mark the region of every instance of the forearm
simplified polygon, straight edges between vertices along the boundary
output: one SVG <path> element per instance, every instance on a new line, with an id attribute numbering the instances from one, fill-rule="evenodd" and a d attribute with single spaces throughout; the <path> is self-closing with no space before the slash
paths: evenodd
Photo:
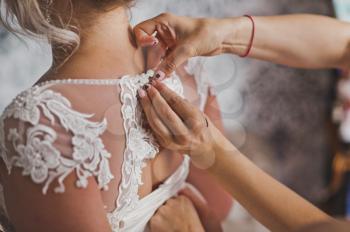
<path id="1" fill-rule="evenodd" d="M 350 24 L 329 17 L 313 15 L 287 15 L 282 16 L 254 17 L 256 28 L 254 41 L 250 57 L 290 66 L 304 68 L 350 68 Z M 226 19 L 223 28 L 226 30 L 223 50 L 226 52 L 237 54 L 244 54 L 248 46 L 252 30 L 252 23 L 247 17 L 241 17 L 240 18 Z"/>
<path id="2" fill-rule="evenodd" d="M 227 193 L 223 187 L 217 182 L 215 178 L 208 173 L 191 165 L 188 181 L 196 187 L 206 199 L 210 207 L 219 219 L 222 221 L 226 218 L 231 208 L 233 203 L 232 198 L 229 193 Z M 221 119 L 221 111 L 220 113 L 217 100 L 215 96 L 210 95 L 207 100 L 204 111 L 205 113 L 215 126 L 222 133 L 224 133 L 223 123 Z"/>
<path id="3" fill-rule="evenodd" d="M 231 143 L 227 141 L 220 144 L 216 150 L 216 160 L 214 166 L 209 169 L 209 171 L 232 195 L 240 203 L 258 220 L 272 231 L 290 231 L 306 225 L 330 219 L 330 217 L 302 198 L 285 186 L 281 184 L 258 168 L 237 150 L 233 146 Z"/>

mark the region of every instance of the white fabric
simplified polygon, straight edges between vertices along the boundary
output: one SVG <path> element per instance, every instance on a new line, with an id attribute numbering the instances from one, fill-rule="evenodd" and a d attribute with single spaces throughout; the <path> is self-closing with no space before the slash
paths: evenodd
<path id="1" fill-rule="evenodd" d="M 123 77 L 120 82 L 122 107 L 121 109 L 124 122 L 124 128 L 126 135 L 126 148 L 124 152 L 124 159 L 122 167 L 122 179 L 119 188 L 119 193 L 117 201 L 117 207 L 112 213 L 108 214 L 108 218 L 113 230 L 117 231 L 119 229 L 127 231 L 133 228 L 138 231 L 136 228 L 144 228 L 150 218 L 158 207 L 167 199 L 173 196 L 180 188 L 187 177 L 188 167 L 185 161 L 178 171 L 185 176 L 176 177 L 176 173 L 168 179 L 169 185 L 165 184 L 158 188 L 159 195 L 150 194 L 147 199 L 151 202 L 154 195 L 155 201 L 161 203 L 160 205 L 156 204 L 149 205 L 149 209 L 145 208 L 142 210 L 136 210 L 141 203 L 138 194 L 138 188 L 142 183 L 141 175 L 142 169 L 145 165 L 145 160 L 154 158 L 158 151 L 158 147 L 149 131 L 144 130 L 142 126 L 142 111 L 138 103 L 137 97 L 137 90 L 148 82 L 148 77 L 153 76 L 153 72 L 148 74 L 137 77 Z M 167 86 L 179 94 L 183 96 L 183 89 L 179 77 L 175 76 L 164 81 Z M 135 214 L 142 216 L 137 220 L 133 220 Z M 180 181 L 180 184 L 173 181 L 175 180 Z M 174 189 L 174 186 L 179 187 Z"/>
<path id="2" fill-rule="evenodd" d="M 164 181 L 157 189 L 141 199 L 138 194 L 139 188 L 142 184 L 142 168 L 146 166 L 146 161 L 154 158 L 159 151 L 158 146 L 149 129 L 145 129 L 143 119 L 142 112 L 137 99 L 137 89 L 146 84 L 154 72 L 134 76 L 125 76 L 120 79 L 106 80 L 64 80 L 52 81 L 37 85 L 21 93 L 5 110 L 0 119 L 0 155 L 6 165 L 9 176 L 13 167 L 20 168 L 23 176 L 29 176 L 34 183 L 43 185 L 42 193 L 46 194 L 53 181 L 57 181 L 59 186 L 54 186 L 54 192 L 63 194 L 65 190 L 64 179 L 73 172 L 77 173 L 76 188 L 87 188 L 89 176 L 95 178 L 101 190 L 108 190 L 108 184 L 114 177 L 110 168 L 111 152 L 107 150 L 101 136 L 106 132 L 108 125 L 106 118 L 101 121 L 92 120 L 94 114 L 86 114 L 73 109 L 70 99 L 54 89 L 58 85 L 114 86 L 120 88 L 121 111 L 125 136 L 124 158 L 121 167 L 121 177 L 115 210 L 106 214 L 113 231 L 144 231 L 149 220 L 157 209 L 167 200 L 175 195 L 183 186 L 187 177 L 189 168 L 189 159 L 186 155 L 182 163 L 173 174 Z M 55 145 L 58 135 L 55 129 L 58 125 L 71 135 L 70 142 L 72 146 L 72 154 L 67 156 Z M 174 73 L 171 78 L 164 80 L 165 84 L 179 94 L 183 96 L 183 88 L 180 78 Z M 5 129 L 7 120 L 17 120 L 24 124 L 16 124 L 17 127 Z M 208 89 L 203 91 L 204 87 L 200 85 L 201 106 L 204 106 L 204 95 L 208 93 Z M 1 193 L 1 206 L 6 210 L 5 201 Z M 14 150 L 14 155 L 9 155 L 10 149 Z M 42 124 L 42 120 L 48 121 Z"/>
<path id="3" fill-rule="evenodd" d="M 190 161 L 188 156 L 186 156 L 182 164 L 172 176 L 170 177 L 161 185 L 154 191 L 148 195 L 144 198 L 140 200 L 132 211 L 120 221 L 121 229 L 113 229 L 116 231 L 144 231 L 148 222 L 159 207 L 165 202 L 169 199 L 177 194 L 183 187 L 188 174 Z"/>
<path id="4" fill-rule="evenodd" d="M 196 82 L 197 86 L 197 92 L 199 96 L 200 100 L 200 104 L 199 109 L 203 111 L 205 107 L 205 104 L 209 94 L 214 95 L 216 95 L 215 90 L 211 88 L 209 76 L 205 63 L 205 58 L 199 57 L 194 57 L 196 58 L 189 59 L 186 65 L 185 64 L 185 69 L 187 73 L 193 76 Z"/>
<path id="5" fill-rule="evenodd" d="M 1 118 L 1 125 L 8 118 L 18 119 L 23 122 L 28 122 L 33 126 L 24 131 L 19 128 L 10 128 L 8 133 L 5 136 L 4 125 L 0 126 L 1 152 L 1 156 L 4 160 L 10 174 L 13 166 L 23 168 L 23 176 L 30 176 L 33 182 L 39 184 L 44 183 L 43 192 L 45 195 L 50 184 L 54 179 L 58 178 L 59 185 L 54 191 L 58 193 L 65 190 L 63 182 L 66 176 L 73 171 L 77 171 L 78 177 L 76 184 L 78 188 L 85 188 L 87 185 L 87 178 L 91 176 L 97 177 L 100 188 L 107 188 L 107 185 L 113 177 L 109 169 L 108 162 L 110 155 L 105 149 L 101 139 L 98 137 L 106 130 L 106 120 L 99 123 L 89 121 L 90 115 L 80 113 L 72 109 L 69 100 L 57 93 L 48 89 L 52 85 L 35 86 L 19 95 L 15 101 L 6 108 Z M 57 137 L 56 132 L 51 128 L 45 125 L 39 123 L 41 113 L 40 108 L 45 116 L 54 125 L 56 116 L 63 127 L 74 134 L 72 141 L 74 148 L 74 152 L 71 159 L 63 157 L 53 144 Z M 17 155 L 12 157 L 8 157 L 6 151 L 5 139 L 12 143 Z"/>

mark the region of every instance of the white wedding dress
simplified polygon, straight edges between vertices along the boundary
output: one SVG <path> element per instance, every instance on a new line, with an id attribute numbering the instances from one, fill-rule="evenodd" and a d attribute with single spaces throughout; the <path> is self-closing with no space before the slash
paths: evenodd
<path id="1" fill-rule="evenodd" d="M 166 201 L 177 194 L 185 184 L 189 169 L 189 158 L 186 156 L 172 173 L 158 187 L 142 198 L 139 195 L 139 188 L 143 183 L 143 170 L 151 160 L 155 158 L 159 151 L 158 145 L 147 126 L 137 99 L 137 89 L 144 85 L 153 74 L 150 70 L 148 73 L 134 76 L 125 76 L 119 79 L 101 80 L 63 80 L 51 81 L 34 86 L 18 95 L 3 113 L 0 119 L 0 154 L 10 176 L 14 168 L 18 168 L 24 177 L 42 187 L 42 195 L 52 191 L 58 194 L 65 194 L 65 178 L 72 173 L 76 174 L 75 184 L 77 188 L 86 188 L 88 184 L 88 178 L 94 177 L 100 189 L 114 195 L 114 202 L 105 201 L 106 215 L 113 231 L 147 231 L 147 223 L 158 208 Z M 202 60 L 190 60 L 185 70 L 197 80 L 196 86 L 198 93 L 198 107 L 203 109 L 208 93 L 208 83 L 203 71 Z M 177 93 L 184 96 L 184 89 L 181 79 L 174 73 L 171 78 L 164 80 L 165 84 Z M 6 214 L 6 199 L 1 190 L 2 199 L 1 206 Z M 111 185 L 113 179 L 118 179 L 117 185 Z"/>

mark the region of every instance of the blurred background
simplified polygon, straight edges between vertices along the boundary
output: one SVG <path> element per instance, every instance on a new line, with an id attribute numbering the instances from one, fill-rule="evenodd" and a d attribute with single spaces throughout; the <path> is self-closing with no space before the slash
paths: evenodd
<path id="1" fill-rule="evenodd" d="M 337 87 L 348 76 L 336 70 L 317 70 L 309 71 L 289 68 L 264 62 L 225 55 L 207 59 L 207 70 L 211 77 L 211 82 L 217 93 L 227 133 L 230 139 L 257 164 L 272 175 L 306 198 L 333 215 L 343 216 L 347 215 L 347 188 L 349 184 L 346 174 L 349 164 L 347 156 L 348 143 L 338 132 L 342 124 L 344 99 L 340 102 Z M 333 1 L 329 0 L 165 0 L 136 0 L 136 4 L 130 13 L 133 24 L 167 11 L 182 15 L 201 17 L 217 17 L 240 16 L 244 14 L 259 15 L 269 15 L 299 13 L 313 13 L 340 17 L 345 20 L 350 18 L 350 0 Z M 18 92 L 32 85 L 39 76 L 46 71 L 51 61 L 50 50 L 46 44 L 28 39 L 21 40 L 9 34 L 0 25 L 0 111 L 4 108 Z M 265 229 L 253 220 L 237 203 L 234 212 L 230 219 L 230 227 L 240 231 L 264 231 Z"/>

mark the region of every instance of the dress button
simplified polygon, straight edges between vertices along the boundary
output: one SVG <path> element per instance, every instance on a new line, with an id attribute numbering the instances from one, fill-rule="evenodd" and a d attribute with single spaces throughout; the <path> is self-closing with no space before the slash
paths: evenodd
<path id="1" fill-rule="evenodd" d="M 150 77 L 154 76 L 154 70 L 150 69 L 151 70 L 148 70 L 146 74 Z"/>
<path id="2" fill-rule="evenodd" d="M 122 220 L 120 221 L 119 222 L 119 229 L 123 229 L 125 225 L 124 221 Z"/>

